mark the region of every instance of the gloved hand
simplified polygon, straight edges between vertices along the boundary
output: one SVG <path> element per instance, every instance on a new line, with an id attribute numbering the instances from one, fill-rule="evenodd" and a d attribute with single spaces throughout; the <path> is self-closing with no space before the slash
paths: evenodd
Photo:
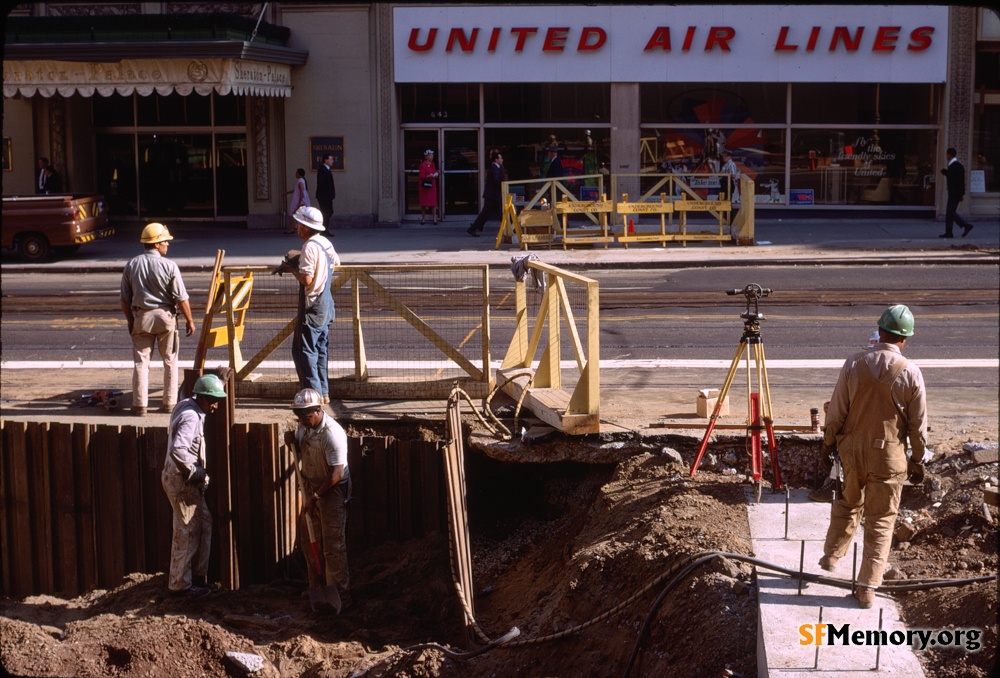
<path id="1" fill-rule="evenodd" d="M 205 468 L 197 465 L 186 480 L 186 484 L 197 486 L 201 486 L 204 482 L 207 486 L 206 478 L 207 480 L 207 473 Z"/>
<path id="2" fill-rule="evenodd" d="M 201 483 L 198 487 L 198 489 L 203 495 L 207 491 L 209 484 L 210 480 L 210 476 L 206 473 Z"/>
<path id="3" fill-rule="evenodd" d="M 910 459 L 907 464 L 907 478 L 911 485 L 921 485 L 924 480 L 924 467 L 922 463 L 918 463 Z"/>

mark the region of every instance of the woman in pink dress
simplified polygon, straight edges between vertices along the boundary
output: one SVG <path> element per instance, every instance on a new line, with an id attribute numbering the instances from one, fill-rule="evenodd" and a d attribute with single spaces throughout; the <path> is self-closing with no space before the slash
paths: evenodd
<path id="1" fill-rule="evenodd" d="M 425 217 L 428 209 L 430 207 L 434 225 L 438 223 L 437 208 L 438 203 L 437 180 L 439 174 L 434 163 L 434 151 L 429 149 L 424 152 L 424 159 L 419 168 L 419 180 L 418 197 L 421 210 L 421 224 L 425 224 Z"/>
<path id="2" fill-rule="evenodd" d="M 300 207 L 310 207 L 310 202 L 304 169 L 300 168 L 295 171 L 296 183 L 292 191 L 285 192 L 285 195 L 292 195 L 289 206 L 288 214 L 290 219 L 290 223 L 289 228 L 285 232 L 289 234 L 297 232 L 294 219 L 291 218 Z"/>

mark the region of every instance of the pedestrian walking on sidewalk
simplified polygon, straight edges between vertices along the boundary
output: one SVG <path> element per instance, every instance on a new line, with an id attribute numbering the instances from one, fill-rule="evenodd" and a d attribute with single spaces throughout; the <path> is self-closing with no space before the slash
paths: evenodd
<path id="1" fill-rule="evenodd" d="M 503 166 L 503 157 L 499 150 L 494 149 L 490 155 L 491 163 L 487 171 L 484 191 L 482 196 L 484 201 L 482 209 L 477 217 L 467 230 L 470 235 L 478 237 L 483 230 L 486 222 L 493 217 L 502 220 L 502 184 L 506 179 L 506 172 Z"/>
<path id="2" fill-rule="evenodd" d="M 198 378 L 193 389 L 194 395 L 179 402 L 171 414 L 168 430 L 168 447 L 161 476 L 161 482 L 173 510 L 173 528 L 168 588 L 172 594 L 197 597 L 211 592 L 207 579 L 211 541 L 212 519 L 204 495 L 210 480 L 206 470 L 206 452 L 204 432 L 205 415 L 215 412 L 226 395 L 222 380 L 212 373 Z"/>
<path id="3" fill-rule="evenodd" d="M 302 207 L 294 216 L 297 226 L 298 235 L 304 242 L 296 266 L 283 262 L 278 270 L 291 272 L 299 283 L 298 309 L 292 344 L 292 356 L 301 388 L 312 388 L 320 394 L 324 402 L 329 402 L 328 373 L 328 342 L 330 325 L 335 318 L 335 309 L 331 289 L 334 269 L 340 264 L 339 257 L 330 240 L 322 235 L 324 228 L 322 212 L 315 207 Z"/>
<path id="4" fill-rule="evenodd" d="M 956 212 L 965 194 L 965 168 L 957 159 L 957 154 L 955 148 L 948 148 L 946 154 L 948 161 L 947 166 L 940 171 L 946 177 L 947 195 L 947 200 L 945 216 L 945 232 L 938 237 L 945 238 L 953 238 L 953 224 L 956 223 L 963 228 L 962 238 L 966 237 L 974 227 Z"/>
<path id="5" fill-rule="evenodd" d="M 342 607 L 350 606 L 349 585 L 349 573 L 346 542 L 347 503 L 351 496 L 351 481 L 347 458 L 347 436 L 345 431 L 333 417 L 323 411 L 321 395 L 313 389 L 303 389 L 293 398 L 292 409 L 298 421 L 296 432 L 285 431 L 285 443 L 290 446 L 296 444 L 300 455 L 304 502 L 302 523 L 308 519 L 319 525 L 320 552 L 323 558 L 322 579 L 313 566 L 308 568 L 309 589 L 316 591 L 322 588 L 336 586 Z M 314 560 L 307 540 L 300 538 L 300 546 L 308 564 Z M 308 528 L 300 527 L 299 535 L 308 535 Z"/>
<path id="6" fill-rule="evenodd" d="M 179 268 L 176 263 L 167 259 L 168 245 L 173 238 L 164 224 L 154 222 L 147 225 L 141 233 L 140 241 L 145 247 L 145 251 L 128 262 L 124 268 L 120 288 L 121 309 L 126 318 L 133 345 L 132 413 L 141 416 L 146 414 L 148 403 L 149 363 L 154 343 L 157 347 L 164 365 L 162 411 L 171 413 L 176 403 L 178 388 L 178 368 L 179 338 L 176 319 L 178 311 L 184 316 L 186 336 L 193 336 L 195 327 L 188 296 Z"/>
<path id="7" fill-rule="evenodd" d="M 332 166 L 334 159 L 333 154 L 325 154 L 317 171 L 316 196 L 317 205 L 323 217 L 324 232 L 330 230 L 333 211 L 333 202 L 336 196 L 336 191 L 332 171 Z"/>
<path id="8" fill-rule="evenodd" d="M 292 234 L 296 233 L 296 223 L 292 217 L 301 207 L 310 207 L 310 202 L 307 184 L 305 177 L 305 170 L 302 168 L 298 168 L 295 173 L 296 182 L 293 190 L 286 193 L 286 195 L 291 194 L 288 213 L 289 217 L 289 226 L 285 233 Z"/>
<path id="9" fill-rule="evenodd" d="M 902 356 L 902 348 L 913 333 L 913 315 L 906 306 L 896 305 L 885 310 L 878 321 L 879 341 L 872 349 L 855 354 L 847 360 L 842 368 L 829 405 L 824 436 L 824 453 L 838 453 L 843 471 L 842 495 L 832 504 L 830 524 L 819 564 L 824 570 L 832 571 L 845 554 L 863 515 L 864 519 L 864 547 L 855 596 L 862 608 L 870 608 L 874 601 L 874 590 L 881 585 L 888 558 L 904 479 L 916 484 L 922 483 L 927 424 L 925 385 L 919 368 Z M 907 439 L 912 452 L 910 460 L 906 455 Z"/>

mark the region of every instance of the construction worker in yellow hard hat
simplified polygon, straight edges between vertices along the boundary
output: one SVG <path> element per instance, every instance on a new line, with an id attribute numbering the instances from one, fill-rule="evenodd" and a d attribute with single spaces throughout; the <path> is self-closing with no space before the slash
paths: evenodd
<path id="1" fill-rule="evenodd" d="M 122 311 L 126 318 L 133 345 L 133 395 L 132 412 L 140 416 L 146 415 L 148 404 L 148 375 L 150 355 L 155 344 L 164 363 L 164 383 L 161 410 L 170 413 L 177 401 L 179 343 L 176 318 L 178 311 L 184 315 L 187 336 L 194 334 L 194 322 L 187 293 L 177 264 L 167 259 L 168 247 L 173 238 L 164 224 L 154 222 L 147 225 L 139 237 L 146 250 L 126 263 L 121 280 L 120 297 Z"/>

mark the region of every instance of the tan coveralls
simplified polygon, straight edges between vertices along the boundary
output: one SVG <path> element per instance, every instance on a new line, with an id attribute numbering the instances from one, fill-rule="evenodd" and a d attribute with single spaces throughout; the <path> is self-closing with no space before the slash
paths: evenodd
<path id="1" fill-rule="evenodd" d="M 299 525 L 300 545 L 308 566 L 308 578 L 310 589 L 326 585 L 337 585 L 342 589 L 349 589 L 349 575 L 346 542 L 346 530 L 347 510 L 345 504 L 350 495 L 350 477 L 347 465 L 347 437 L 343 429 L 332 417 L 324 413 L 323 422 L 314 430 L 299 424 L 296 436 L 302 460 L 303 481 L 307 495 L 313 495 L 330 475 L 330 468 L 343 465 L 343 476 L 348 481 L 340 482 L 315 501 L 310 514 L 317 539 L 321 541 L 321 564 L 324 568 L 325 581 L 321 582 L 315 570 L 314 561 L 304 516 Z"/>
<path id="2" fill-rule="evenodd" d="M 835 388 L 827 415 L 824 441 L 828 446 L 836 442 L 844 473 L 842 497 L 832 504 L 831 519 L 824 546 L 824 554 L 843 558 L 863 515 L 865 523 L 863 557 L 858 577 L 859 585 L 875 588 L 881 584 L 889 553 L 902 487 L 907 472 L 906 441 L 908 437 L 914 459 L 922 460 L 926 441 L 926 393 L 920 369 L 902 357 L 899 347 L 893 344 L 879 343 L 871 350 L 856 354 L 846 361 Z"/>

